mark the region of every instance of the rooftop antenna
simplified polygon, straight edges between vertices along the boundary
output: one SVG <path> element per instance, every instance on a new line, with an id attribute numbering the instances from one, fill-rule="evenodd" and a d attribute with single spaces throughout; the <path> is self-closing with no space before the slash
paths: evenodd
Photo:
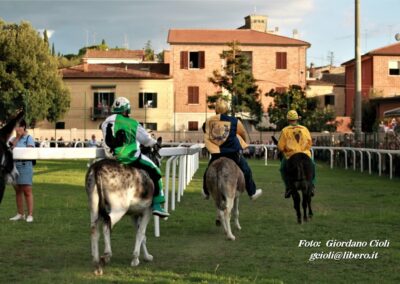
<path id="1" fill-rule="evenodd" d="M 89 44 L 89 30 L 88 29 L 84 30 L 86 31 L 86 48 Z"/>
<path id="2" fill-rule="evenodd" d="M 129 43 L 128 38 L 126 34 L 124 34 L 124 44 L 123 45 L 125 49 L 129 49 Z"/>

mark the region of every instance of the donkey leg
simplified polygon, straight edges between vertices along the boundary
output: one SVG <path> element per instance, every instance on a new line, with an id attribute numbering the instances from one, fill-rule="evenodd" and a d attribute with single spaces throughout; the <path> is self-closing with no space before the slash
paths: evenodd
<path id="1" fill-rule="evenodd" d="M 149 262 L 153 261 L 153 256 L 150 254 L 149 254 L 146 243 L 147 241 L 147 237 L 145 236 L 142 242 L 142 248 L 144 260 Z"/>
<path id="2" fill-rule="evenodd" d="M 311 199 L 312 199 L 311 195 L 308 195 L 307 200 L 308 204 L 309 216 L 310 220 L 313 216 L 313 212 L 311 206 Z"/>
<path id="3" fill-rule="evenodd" d="M 98 243 L 100 235 L 99 230 L 99 208 L 98 210 L 99 198 L 95 185 L 89 181 L 87 186 L 88 186 L 87 193 L 88 191 L 89 199 L 90 216 L 91 222 L 91 248 L 92 260 L 94 267 L 94 275 L 102 275 L 103 273 L 102 267 L 100 262 L 99 253 L 99 247 Z"/>
<path id="4" fill-rule="evenodd" d="M 102 265 L 109 263 L 112 256 L 111 243 L 110 234 L 111 234 L 109 225 L 105 223 L 103 223 L 103 227 L 104 245 L 104 254 L 101 258 Z"/>
<path id="5" fill-rule="evenodd" d="M 303 218 L 304 222 L 307 222 L 308 221 L 307 212 L 307 207 L 308 201 L 307 203 L 308 195 L 307 193 L 303 193 L 302 196 L 302 202 L 303 214 Z"/>
<path id="6" fill-rule="evenodd" d="M 149 253 L 146 244 L 147 239 L 145 235 L 141 246 L 143 252 L 144 260 L 149 262 L 153 260 L 153 256 L 150 254 Z M 135 227 L 138 231 L 139 227 L 139 217 L 137 216 L 132 216 L 133 221 L 134 221 Z"/>
<path id="7" fill-rule="evenodd" d="M 98 243 L 100 235 L 99 230 L 99 225 L 97 221 L 96 219 L 96 221 L 91 223 L 91 243 L 92 259 L 94 267 L 94 274 L 97 275 L 102 275 L 103 273 L 102 266 L 100 262 L 99 252 L 99 248 Z"/>
<path id="8" fill-rule="evenodd" d="M 235 225 L 238 230 L 241 230 L 241 227 L 239 221 L 239 196 L 237 196 L 236 198 L 235 196 L 234 203 L 234 213 Z"/>
<path id="9" fill-rule="evenodd" d="M 145 237 L 146 229 L 149 221 L 152 214 L 151 213 L 150 208 L 149 208 L 144 211 L 142 216 L 139 220 L 139 225 L 138 229 L 136 233 L 136 238 L 135 245 L 133 253 L 133 258 L 131 264 L 131 266 L 138 266 L 140 262 L 139 260 L 140 250 L 142 244 Z"/>
<path id="10" fill-rule="evenodd" d="M 224 211 L 224 220 L 226 225 L 226 229 L 227 237 L 229 240 L 235 240 L 235 236 L 232 233 L 231 226 L 230 222 L 232 209 L 233 207 L 233 202 L 234 204 L 233 198 L 229 198 L 228 196 L 227 201 L 227 207 Z"/>
<path id="11" fill-rule="evenodd" d="M 292 191 L 292 196 L 294 204 L 294 209 L 296 210 L 297 218 L 298 223 L 301 224 L 302 222 L 300 208 L 300 196 L 298 192 L 296 191 Z"/>
<path id="12" fill-rule="evenodd" d="M 221 220 L 220 211 L 218 208 L 217 210 L 216 218 L 215 222 L 216 226 L 219 226 L 217 227 L 221 226 Z"/>

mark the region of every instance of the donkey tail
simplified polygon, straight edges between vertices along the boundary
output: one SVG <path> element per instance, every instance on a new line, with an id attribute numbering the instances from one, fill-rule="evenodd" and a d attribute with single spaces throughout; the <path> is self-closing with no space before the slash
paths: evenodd
<path id="1" fill-rule="evenodd" d="M 221 210 L 225 210 L 227 207 L 227 199 L 225 195 L 225 189 L 224 191 L 225 185 L 225 180 L 221 177 L 222 173 L 220 171 L 217 175 L 217 183 L 216 200 L 215 200 L 217 208 Z"/>
<path id="2" fill-rule="evenodd" d="M 104 220 L 104 223 L 108 225 L 109 228 L 111 228 L 111 220 L 106 208 L 106 202 L 103 189 L 101 177 L 97 176 L 96 179 L 96 186 L 99 198 L 99 203 L 98 205 L 99 209 L 99 213 L 100 217 Z"/>

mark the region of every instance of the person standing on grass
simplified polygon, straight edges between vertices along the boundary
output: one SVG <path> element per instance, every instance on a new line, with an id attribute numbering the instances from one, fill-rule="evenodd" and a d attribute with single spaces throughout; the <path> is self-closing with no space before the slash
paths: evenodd
<path id="1" fill-rule="evenodd" d="M 14 161 L 19 174 L 16 183 L 14 187 L 16 193 L 17 215 L 16 215 L 8 220 L 13 221 L 25 220 L 24 207 L 23 201 L 25 196 L 25 200 L 28 212 L 28 216 L 26 218 L 26 222 L 33 222 L 33 199 L 32 188 L 33 170 L 33 166 L 32 161 L 28 160 L 16 160 Z M 25 120 L 21 120 L 17 125 L 15 129 L 16 137 L 11 138 L 9 143 L 11 148 L 20 147 L 35 147 L 35 143 L 33 137 L 27 133 Z"/>

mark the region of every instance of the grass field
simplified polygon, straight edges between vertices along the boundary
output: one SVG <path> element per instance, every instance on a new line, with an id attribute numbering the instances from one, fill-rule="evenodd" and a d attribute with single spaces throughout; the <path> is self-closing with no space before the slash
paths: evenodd
<path id="1" fill-rule="evenodd" d="M 102 277 L 95 277 L 92 272 L 89 232 L 89 213 L 83 184 L 87 161 L 38 161 L 34 175 L 35 220 L 32 224 L 8 221 L 16 212 L 13 190 L 8 186 L 3 202 L 0 207 L 0 283 L 211 283 L 400 283 L 400 182 L 383 177 L 371 176 L 350 170 L 329 169 L 326 165 L 318 164 L 317 193 L 313 201 L 314 219 L 307 224 L 297 225 L 291 200 L 283 199 L 283 188 L 278 171 L 278 162 L 273 162 L 266 166 L 260 161 L 250 161 L 258 187 L 264 188 L 264 195 L 253 203 L 243 194 L 240 206 L 242 232 L 234 231 L 236 242 L 225 241 L 222 229 L 214 226 L 215 211 L 213 202 L 202 200 L 200 193 L 201 179 L 207 161 L 202 161 L 200 169 L 187 189 L 181 202 L 168 221 L 161 221 L 161 238 L 154 238 L 152 221 L 148 229 L 148 247 L 155 260 L 151 263 L 142 263 L 136 268 L 129 267 L 134 239 L 134 232 L 129 218 L 124 218 L 115 228 L 112 235 L 113 257 L 110 265 L 106 267 Z M 350 251 L 354 253 L 378 253 L 378 259 L 362 260 L 321 260 L 309 261 L 310 254 L 331 251 Z M 327 240 L 347 241 L 352 240 L 369 242 L 376 239 L 391 241 L 388 248 L 329 248 L 324 245 Z M 299 241 L 304 239 L 321 242 L 321 247 L 313 248 L 298 247 Z"/>

